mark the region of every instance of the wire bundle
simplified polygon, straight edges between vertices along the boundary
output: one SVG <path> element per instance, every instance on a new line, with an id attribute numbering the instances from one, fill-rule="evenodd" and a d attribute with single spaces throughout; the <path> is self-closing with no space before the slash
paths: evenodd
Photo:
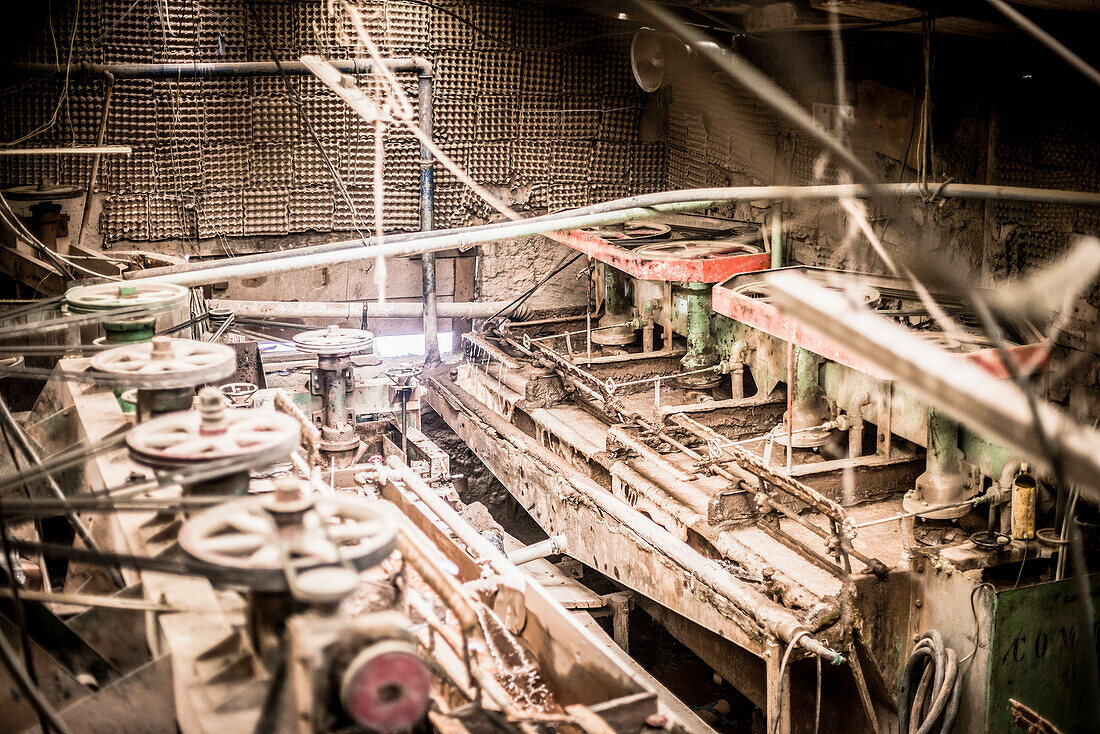
<path id="1" fill-rule="evenodd" d="M 954 649 L 945 647 L 940 633 L 933 629 L 924 633 L 914 648 L 905 666 L 898 698 L 899 734 L 930 734 L 933 730 L 945 734 L 952 730 L 958 712 L 961 692 L 961 680 L 958 675 L 958 656 Z M 919 680 L 914 688 L 914 679 Z"/>

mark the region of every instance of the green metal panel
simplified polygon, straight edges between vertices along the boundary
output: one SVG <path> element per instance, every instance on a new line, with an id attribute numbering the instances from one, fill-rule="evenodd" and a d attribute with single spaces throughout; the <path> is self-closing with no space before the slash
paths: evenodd
<path id="1" fill-rule="evenodd" d="M 1008 702 L 1011 697 L 1026 705 L 1053 723 L 1065 734 L 1087 731 L 1085 674 L 1087 659 L 1080 627 L 1079 598 L 1073 578 L 1060 581 L 1001 591 L 996 596 L 987 689 L 987 731 L 993 733 L 1014 731 Z M 1100 603 L 1100 573 L 1089 578 L 1094 608 Z"/>

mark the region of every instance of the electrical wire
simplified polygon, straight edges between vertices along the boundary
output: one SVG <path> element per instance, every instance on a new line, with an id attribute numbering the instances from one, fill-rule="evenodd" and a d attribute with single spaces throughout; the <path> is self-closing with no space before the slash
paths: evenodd
<path id="1" fill-rule="evenodd" d="M 958 713 L 962 687 L 956 650 L 944 646 L 941 633 L 934 629 L 930 629 L 922 635 L 906 663 L 900 683 L 897 702 L 899 722 L 898 734 L 930 734 L 935 727 L 940 734 L 946 734 L 952 730 Z M 918 671 L 920 675 L 918 684 L 913 689 L 913 679 Z"/>
<path id="2" fill-rule="evenodd" d="M 798 632 L 792 637 L 787 646 L 781 661 L 779 672 L 779 681 L 777 693 L 777 703 L 773 726 L 770 734 L 776 734 L 780 726 L 780 722 L 782 718 L 782 704 L 784 692 L 784 684 L 787 677 L 786 673 L 787 667 L 791 653 L 801 638 L 810 635 L 809 631 L 803 630 Z"/>
<path id="3" fill-rule="evenodd" d="M 68 97 L 69 91 L 70 76 L 74 52 L 75 38 L 80 17 L 80 0 L 76 0 L 73 22 L 65 71 L 64 83 L 56 105 L 49 121 L 43 125 L 15 140 L 0 143 L 0 147 L 13 147 L 37 136 L 56 125 L 58 116 L 62 106 Z M 60 67 L 60 57 L 54 59 Z M 52 14 L 50 14 L 51 30 L 52 36 Z"/>
<path id="4" fill-rule="evenodd" d="M 964 290 L 986 336 L 993 344 L 1004 367 L 1013 381 L 1026 398 L 1040 449 L 1053 470 L 1057 487 L 1068 487 L 1065 476 L 1062 452 L 1051 435 L 1047 431 L 1038 409 L 1038 398 L 1028 385 L 1026 376 L 1022 374 L 1017 363 L 1010 355 L 1001 330 L 983 297 L 975 290 Z M 1093 728 L 1100 731 L 1100 665 L 1098 661 L 1094 623 L 1095 615 L 1087 575 L 1087 569 L 1081 537 L 1075 526 L 1071 524 L 1069 538 L 1080 617 L 1080 625 L 1084 637 L 1083 644 L 1089 665 L 1088 678 L 1089 693 L 1087 697 L 1090 702 Z"/>
<path id="5" fill-rule="evenodd" d="M 352 217 L 352 226 L 358 236 L 365 241 L 365 236 L 359 225 L 359 215 L 344 183 L 331 160 L 320 139 L 309 115 L 304 108 L 304 104 L 297 92 L 293 87 L 276 53 L 265 25 L 259 21 L 252 3 L 246 4 L 253 23 L 262 33 L 266 49 L 279 72 L 288 97 L 295 106 L 300 117 L 305 123 L 311 138 L 321 155 L 327 169 L 338 191 L 348 206 Z"/>
<path id="6" fill-rule="evenodd" d="M 534 293 L 551 279 L 570 265 L 583 255 L 583 253 L 577 253 L 556 268 L 529 289 L 511 301 L 485 321 L 490 322 L 506 312 L 513 312 L 525 303 Z"/>
<path id="7" fill-rule="evenodd" d="M 94 278 L 102 278 L 117 281 L 122 279 L 118 277 L 102 274 L 79 265 L 49 248 L 38 239 L 22 222 L 5 197 L 0 193 L 0 219 L 19 237 L 26 240 L 33 247 L 49 260 L 53 261 L 55 267 L 62 271 L 62 275 L 71 280 L 76 279 L 69 269 L 74 269 Z"/>

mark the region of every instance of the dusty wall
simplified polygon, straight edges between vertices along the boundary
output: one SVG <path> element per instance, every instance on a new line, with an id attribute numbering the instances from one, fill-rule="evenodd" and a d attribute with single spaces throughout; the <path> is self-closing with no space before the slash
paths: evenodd
<path id="1" fill-rule="evenodd" d="M 1090 191 L 1100 191 L 1100 142 L 1093 119 L 1079 102 L 1096 94 L 1056 61 L 1025 52 L 1019 44 L 936 36 L 933 81 L 934 182 L 986 183 Z M 837 168 L 821 155 L 817 146 L 745 90 L 707 70 L 657 93 L 667 107 L 670 187 L 725 185 L 838 183 Z M 1079 236 L 1100 233 L 1100 210 L 1026 203 L 980 203 L 930 197 L 906 203 L 917 226 L 907 227 L 869 203 L 868 216 L 888 250 L 901 257 L 932 258 L 952 274 L 988 286 L 1033 272 L 1065 253 Z M 889 38 L 846 42 L 845 94 L 856 115 L 848 142 L 880 181 L 915 181 L 918 156 L 916 109 L 924 90 L 919 36 L 894 35 Z M 885 273 L 884 265 L 861 236 L 852 237 L 848 221 L 834 203 L 783 205 L 785 245 L 793 262 Z M 1100 416 L 1100 344 L 1096 338 L 1100 291 L 1093 289 L 1077 302 L 1073 315 L 1056 337 L 1050 396 L 1083 415 Z M 816 103 L 835 104 L 834 69 L 827 43 L 787 39 L 741 49 L 782 83 L 809 112 Z M 759 203 L 725 208 L 724 214 L 763 222 L 775 211 Z"/>
<path id="2" fill-rule="evenodd" d="M 152 249 L 194 257 L 261 249 L 284 247 L 273 238 L 309 239 L 312 232 L 343 239 L 374 230 L 373 131 L 313 77 L 290 78 L 290 93 L 280 78 L 205 80 L 118 80 L 107 125 L 107 142 L 133 146 L 131 156 L 106 159 L 98 181 L 93 236 L 118 249 Z M 426 56 L 435 66 L 435 141 L 469 174 L 523 212 L 546 211 L 663 187 L 666 177 L 663 144 L 638 140 L 639 92 L 631 80 L 627 55 L 629 33 L 579 10 L 497 0 L 443 1 L 431 5 L 393 0 L 356 0 L 371 36 L 385 56 Z M 5 47 L 10 60 L 65 63 L 71 38 L 73 62 L 189 62 L 292 59 L 309 52 L 332 58 L 366 55 L 343 18 L 328 15 L 325 0 L 135 0 L 67 0 L 21 10 L 22 43 Z M 43 127 L 26 145 L 88 145 L 95 141 L 103 92 L 102 82 L 77 75 L 56 74 L 5 89 L 0 112 L 0 137 L 9 142 Z M 406 231 L 419 229 L 418 147 L 411 134 L 391 126 L 385 136 L 383 229 Z M 524 284 L 558 260 L 557 247 L 531 240 L 488 247 L 481 272 L 489 274 L 481 289 L 493 297 L 510 295 L 504 274 L 516 264 Z M 89 157 L 31 156 L 0 159 L 0 184 L 32 183 L 44 179 L 86 186 L 90 167 Z M 449 172 L 436 166 L 436 228 L 460 226 L 486 219 L 491 213 Z M 280 280 L 282 298 L 302 287 L 303 297 L 336 300 L 355 296 L 357 277 L 347 287 L 316 288 L 321 272 Z M 355 211 L 340 194 L 315 144 L 307 119 L 346 187 Z M 561 280 L 551 300 L 578 298 Z M 416 104 L 416 76 L 398 75 Z M 395 294 L 416 287 L 413 281 L 392 284 Z"/>

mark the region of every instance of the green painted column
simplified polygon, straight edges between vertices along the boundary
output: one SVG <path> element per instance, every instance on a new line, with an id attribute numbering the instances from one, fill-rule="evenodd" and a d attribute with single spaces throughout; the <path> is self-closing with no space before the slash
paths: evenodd
<path id="1" fill-rule="evenodd" d="M 711 332 L 711 284 L 703 283 L 681 283 L 674 286 L 686 307 L 686 335 L 688 351 L 681 361 L 682 372 L 691 372 L 719 364 L 719 358 Z M 681 386 L 693 389 L 707 389 L 715 387 L 720 381 L 720 374 L 716 371 L 681 376 L 677 379 Z"/>

